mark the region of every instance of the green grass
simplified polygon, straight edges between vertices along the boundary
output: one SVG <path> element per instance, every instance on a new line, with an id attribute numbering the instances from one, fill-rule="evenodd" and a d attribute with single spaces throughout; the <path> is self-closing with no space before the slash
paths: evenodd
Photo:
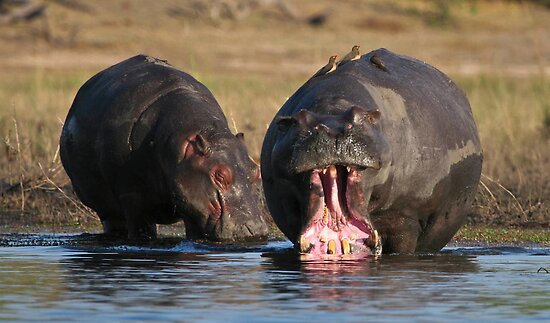
<path id="1" fill-rule="evenodd" d="M 461 228 L 455 236 L 454 241 L 463 242 L 467 241 L 472 242 L 503 243 L 514 243 L 523 242 L 550 245 L 550 230 L 538 229 L 525 229 L 501 227 L 478 227 L 466 226 Z"/>
<path id="2" fill-rule="evenodd" d="M 89 76 L 86 72 L 74 72 L 62 73 L 38 69 L 31 72 L 0 77 L 0 100 L 3 104 L 0 114 L 0 127 L 4 140 L 3 144 L 12 148 L 12 155 L 17 147 L 15 132 L 16 122 L 20 143 L 19 147 L 23 150 L 23 157 L 28 159 L 24 162 L 30 163 L 51 158 L 56 149 L 61 127 L 72 100 L 77 90 Z M 12 158 L 6 155 L 7 160 Z M 7 155 L 10 150 L 6 150 Z"/>

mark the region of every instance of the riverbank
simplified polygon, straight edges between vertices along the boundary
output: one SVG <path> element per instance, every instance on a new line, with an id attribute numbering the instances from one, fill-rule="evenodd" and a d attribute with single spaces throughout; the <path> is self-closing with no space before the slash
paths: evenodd
<path id="1" fill-rule="evenodd" d="M 476 247 L 484 247 L 494 245 L 537 246 L 546 247 L 550 247 L 550 229 L 541 227 L 535 228 L 519 228 L 499 226 L 474 226 L 466 225 L 461 228 L 448 245 L 456 245 Z M 90 221 L 84 224 L 74 223 L 33 223 L 27 219 L 22 218 L 21 215 L 4 213 L 0 215 L 0 234 L 79 234 L 83 233 L 96 234 L 103 232 L 99 221 Z M 181 223 L 177 223 L 173 225 L 158 225 L 159 236 L 181 238 L 185 238 L 185 226 Z M 286 239 L 276 226 L 272 225 L 268 239 Z"/>

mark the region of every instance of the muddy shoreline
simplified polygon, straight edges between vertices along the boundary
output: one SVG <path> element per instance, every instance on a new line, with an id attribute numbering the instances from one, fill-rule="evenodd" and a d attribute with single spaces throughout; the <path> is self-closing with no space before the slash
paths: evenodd
<path id="1" fill-rule="evenodd" d="M 132 241 L 125 239 L 107 239 L 102 236 L 102 230 L 100 225 L 87 225 L 83 226 L 73 225 L 56 225 L 7 223 L 3 220 L 0 226 L 0 246 L 13 245 L 41 245 L 39 241 L 52 241 L 51 237 L 66 238 L 74 239 L 77 244 L 89 245 L 95 243 L 102 245 L 154 245 L 167 243 L 172 244 L 185 240 L 185 230 L 182 223 L 177 223 L 173 225 L 158 225 L 159 238 L 153 241 Z M 550 230 L 544 228 L 528 229 L 488 226 L 463 226 L 447 246 L 452 247 L 477 247 L 481 248 L 492 247 L 550 247 Z M 267 240 L 282 240 L 286 239 L 274 225 Z"/>
<path id="2" fill-rule="evenodd" d="M 172 235 L 161 235 L 157 239 L 150 241 L 133 241 L 122 239 L 106 239 L 103 235 L 96 233 L 95 234 L 80 232 L 70 228 L 63 232 L 51 233 L 53 232 L 17 233 L 0 234 L 0 247 L 58 246 L 77 247 L 99 247 L 136 246 L 157 249 L 168 249 L 173 248 L 185 240 L 185 238 Z M 550 247 L 550 243 L 538 243 L 526 241 L 512 243 L 504 242 L 471 241 L 467 240 L 453 240 L 447 244 L 446 248 L 546 248 Z M 197 243 L 213 246 L 213 248 L 226 247 L 231 249 L 236 248 L 255 246 L 265 244 L 263 243 L 251 243 L 219 244 L 202 241 L 198 241 Z M 267 241 L 279 241 L 284 238 L 271 237 Z"/>

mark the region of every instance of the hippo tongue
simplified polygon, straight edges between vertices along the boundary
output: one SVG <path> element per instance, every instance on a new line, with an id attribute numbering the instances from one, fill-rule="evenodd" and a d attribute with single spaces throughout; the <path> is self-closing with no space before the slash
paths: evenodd
<path id="1" fill-rule="evenodd" d="M 378 234 L 367 221 L 358 215 L 352 207 L 350 189 L 352 185 L 358 185 L 358 172 L 350 167 L 330 165 L 326 168 L 312 171 L 310 184 L 314 193 L 310 197 L 309 213 L 311 217 L 308 225 L 299 239 L 298 244 L 301 252 L 312 254 L 366 254 L 379 254 L 381 250 Z"/>
<path id="2" fill-rule="evenodd" d="M 345 223 L 345 218 L 343 215 L 343 207 L 345 207 L 345 191 L 346 177 L 343 171 L 338 172 L 337 167 L 332 166 L 325 170 L 318 174 L 321 181 L 324 194 L 324 204 L 323 217 L 331 228 L 337 229 L 340 225 Z M 341 186 L 341 190 L 337 189 Z"/>

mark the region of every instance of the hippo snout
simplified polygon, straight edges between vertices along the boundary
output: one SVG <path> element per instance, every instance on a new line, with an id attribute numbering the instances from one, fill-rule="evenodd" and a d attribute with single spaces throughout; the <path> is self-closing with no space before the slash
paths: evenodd
<path id="1" fill-rule="evenodd" d="M 266 239 L 268 234 L 268 225 L 261 215 L 251 214 L 247 214 L 247 219 L 243 221 L 244 216 L 241 213 L 238 217 L 236 214 L 225 214 L 222 218 L 219 224 L 210 234 L 212 239 L 218 241 L 240 241 L 259 240 Z M 240 219 L 236 221 L 232 219 Z"/>
<path id="2" fill-rule="evenodd" d="M 266 239 L 268 234 L 268 228 L 265 221 L 257 221 L 251 221 L 241 224 L 235 224 L 226 226 L 221 228 L 220 232 L 215 236 L 215 240 L 222 241 L 246 241 L 251 240 Z"/>

